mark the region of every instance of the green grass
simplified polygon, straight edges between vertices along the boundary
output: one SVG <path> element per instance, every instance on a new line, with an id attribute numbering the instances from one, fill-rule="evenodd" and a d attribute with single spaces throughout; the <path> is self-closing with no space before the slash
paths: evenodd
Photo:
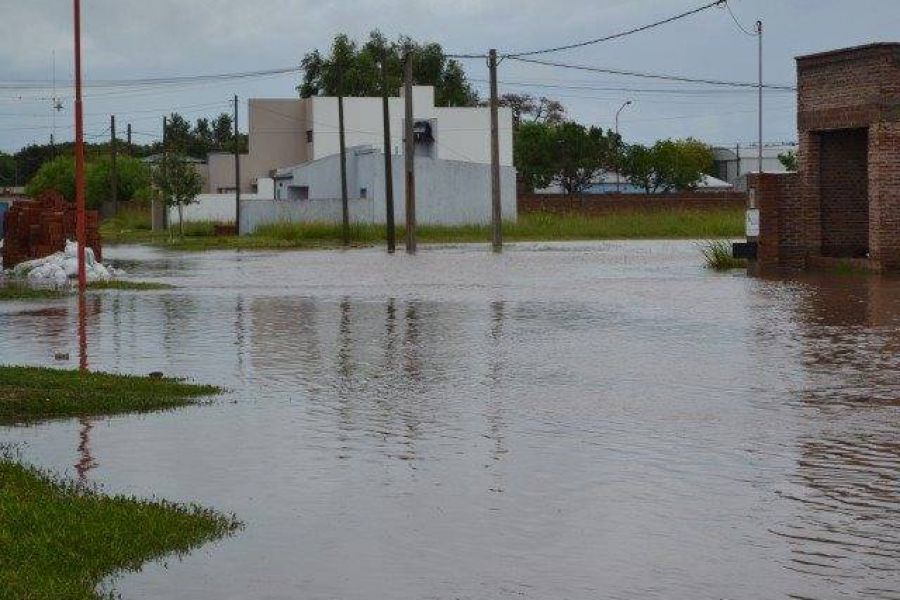
<path id="1" fill-rule="evenodd" d="M 168 284 L 152 282 L 148 282 L 125 280 L 121 280 L 98 281 L 88 284 L 88 289 L 92 291 L 118 290 L 127 291 L 144 291 L 165 290 L 174 289 L 175 286 Z"/>
<path id="2" fill-rule="evenodd" d="M 522 215 L 516 223 L 504 222 L 504 236 L 507 241 L 564 241 L 630 239 L 692 239 L 737 237 L 744 233 L 744 214 L 742 210 L 712 209 L 707 210 L 635 211 L 599 216 L 557 215 L 546 213 Z M 341 225 L 332 223 L 276 223 L 261 227 L 252 236 L 212 236 L 213 223 L 190 224 L 184 236 L 171 237 L 166 233 L 152 233 L 148 231 L 124 231 L 107 222 L 102 231 L 105 241 L 123 243 L 146 243 L 174 249 L 193 251 L 221 249 L 283 249 L 336 248 L 342 245 Z M 417 230 L 420 243 L 454 243 L 487 242 L 491 237 L 489 225 L 438 226 L 422 224 Z M 371 246 L 386 242 L 384 225 L 354 224 L 351 228 L 351 242 L 353 246 Z M 405 233 L 402 225 L 398 230 L 398 241 L 402 242 Z"/>
<path id="3" fill-rule="evenodd" d="M 238 529 L 238 520 L 199 507 L 100 494 L 93 490 L 57 479 L 19 464 L 9 455 L 0 456 L 0 600 L 97 600 L 96 585 L 117 571 L 138 569 L 145 562 L 173 553 L 180 554 Z M 182 381 L 24 367 L 0 367 L 0 425 L 8 426 L 64 417 L 81 417 L 173 409 L 221 391 L 216 387 L 187 384 Z"/>
<path id="4" fill-rule="evenodd" d="M 703 242 L 700 247 L 701 252 L 705 260 L 707 268 L 719 271 L 723 271 L 746 268 L 748 264 L 747 260 L 733 257 L 733 251 L 732 244 L 726 241 L 720 240 Z"/>
<path id="5" fill-rule="evenodd" d="M 213 395 L 222 391 L 215 387 L 190 384 L 175 380 L 57 370 L 40 368 L 2 366 L 0 370 L 0 426 L 57 418 L 108 415 L 131 412 L 144 412 L 176 408 L 195 402 L 199 398 Z"/>
<path id="6" fill-rule="evenodd" d="M 8 459 L 0 460 L 0 598 L 11 600 L 97 600 L 96 586 L 109 575 L 126 570 L 138 570 L 144 562 L 174 553 L 183 554 L 198 546 L 234 531 L 240 526 L 237 520 L 196 506 L 185 506 L 120 496 L 110 497 L 78 485 L 58 480 Z"/>
<path id="7" fill-rule="evenodd" d="M 64 290 L 33 288 L 15 283 L 13 284 L 0 285 L 0 301 L 48 300 L 64 298 L 68 296 L 69 292 Z"/>

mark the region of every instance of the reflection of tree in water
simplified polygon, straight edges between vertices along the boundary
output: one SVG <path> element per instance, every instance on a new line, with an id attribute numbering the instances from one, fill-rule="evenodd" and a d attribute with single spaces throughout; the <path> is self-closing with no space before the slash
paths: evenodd
<path id="1" fill-rule="evenodd" d="M 793 570 L 829 579 L 856 597 L 884 598 L 886 588 L 898 593 L 900 577 L 900 410 L 900 282 L 869 277 L 811 279 L 795 311 L 808 382 L 799 395 L 804 407 L 814 410 L 803 415 L 808 430 L 801 435 L 794 487 L 783 494 L 801 508 L 795 520 L 776 528 L 775 533 L 787 539 L 793 552 Z"/>

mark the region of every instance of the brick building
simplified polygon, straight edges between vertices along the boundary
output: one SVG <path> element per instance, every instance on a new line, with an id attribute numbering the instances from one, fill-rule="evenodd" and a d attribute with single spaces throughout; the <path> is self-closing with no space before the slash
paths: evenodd
<path id="1" fill-rule="evenodd" d="M 900 43 L 881 43 L 805 56 L 797 59 L 798 87 L 799 172 L 794 174 L 763 174 L 752 177 L 750 182 L 760 215 L 758 258 L 760 267 L 817 268 L 848 261 L 860 267 L 876 271 L 900 271 Z"/>

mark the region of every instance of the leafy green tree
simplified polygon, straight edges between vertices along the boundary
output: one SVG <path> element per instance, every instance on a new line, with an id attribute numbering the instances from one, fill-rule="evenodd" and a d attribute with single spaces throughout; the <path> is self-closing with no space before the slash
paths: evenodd
<path id="1" fill-rule="evenodd" d="M 630 183 L 643 189 L 647 194 L 658 193 L 668 193 L 672 191 L 692 189 L 702 182 L 705 175 L 711 172 L 714 161 L 712 149 L 707 145 L 691 138 L 681 140 L 661 140 L 649 148 L 642 145 L 632 145 L 625 150 L 621 168 Z"/>
<path id="2" fill-rule="evenodd" d="M 184 236 L 183 208 L 194 202 L 202 189 L 202 178 L 186 156 L 175 154 L 167 154 L 162 157 L 152 170 L 152 182 L 164 200 L 166 207 L 177 207 L 179 218 L 179 229 L 180 235 Z"/>
<path id="3" fill-rule="evenodd" d="M 785 169 L 790 172 L 796 172 L 799 168 L 797 155 L 794 150 L 790 150 L 779 154 L 778 159 Z"/>
<path id="4" fill-rule="evenodd" d="M 26 187 L 26 193 L 30 196 L 36 196 L 47 191 L 55 191 L 71 202 L 75 201 L 75 178 L 74 157 L 62 156 L 44 164 Z M 129 157 L 119 156 L 117 160 L 117 194 L 120 201 L 127 202 L 140 195 L 144 195 L 150 182 L 147 167 L 138 159 Z M 108 157 L 88 162 L 85 169 L 86 189 L 86 206 L 92 209 L 98 208 L 110 195 L 110 170 L 111 162 Z"/>
<path id="5" fill-rule="evenodd" d="M 513 126 L 516 131 L 521 124 L 529 122 L 544 123 L 552 125 L 559 125 L 565 121 L 566 110 L 561 102 L 544 97 L 537 98 L 529 94 L 521 94 L 510 93 L 499 96 L 499 106 L 509 107 L 513 114 Z M 489 106 L 489 99 L 479 103 L 483 106 Z"/>
<path id="6" fill-rule="evenodd" d="M 304 73 L 302 82 L 297 89 L 302 97 L 346 95 L 351 96 L 380 96 L 382 89 L 380 63 L 385 60 L 388 90 L 399 90 L 402 85 L 403 76 L 402 59 L 407 48 L 413 55 L 413 79 L 415 84 L 435 86 L 435 103 L 441 106 L 475 106 L 478 100 L 477 93 L 468 81 L 461 64 L 455 60 L 447 58 L 441 46 L 435 43 L 424 44 L 415 42 L 406 36 L 392 42 L 377 30 L 370 33 L 369 39 L 361 45 L 342 34 L 336 35 L 327 56 L 316 50 L 305 55 L 301 63 Z"/>
<path id="7" fill-rule="evenodd" d="M 16 185 L 17 167 L 15 159 L 12 155 L 0 152 L 0 187 L 12 187 Z"/>
<path id="8" fill-rule="evenodd" d="M 69 201 L 75 201 L 75 165 L 74 158 L 67 156 L 61 156 L 44 164 L 26 186 L 26 194 L 30 196 L 35 197 L 47 191 L 54 191 L 60 194 Z M 92 199 L 86 197 L 86 203 L 89 208 L 96 208 L 96 204 L 92 203 Z"/>
<path id="9" fill-rule="evenodd" d="M 526 186 L 531 189 L 544 187 L 554 182 L 560 185 L 567 195 L 580 194 L 591 185 L 599 171 L 614 166 L 617 157 L 618 139 L 612 132 L 605 132 L 599 127 L 587 127 L 571 121 L 556 125 L 544 122 L 523 122 L 514 136 L 514 154 L 515 164 Z"/>
<path id="10" fill-rule="evenodd" d="M 546 123 L 534 122 L 525 122 L 520 125 L 514 136 L 514 162 L 518 172 L 527 189 L 532 190 L 549 186 L 553 182 L 554 172 L 554 158 L 556 139 L 554 128 Z"/>

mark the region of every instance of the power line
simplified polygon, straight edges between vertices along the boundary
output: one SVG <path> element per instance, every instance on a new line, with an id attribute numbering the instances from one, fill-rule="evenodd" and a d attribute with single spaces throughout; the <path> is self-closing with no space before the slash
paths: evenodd
<path id="1" fill-rule="evenodd" d="M 746 35 L 752 37 L 758 37 L 760 32 L 752 32 L 745 28 L 740 22 L 734 13 L 729 3 L 726 0 L 725 5 L 727 10 L 738 29 Z"/>
<path id="2" fill-rule="evenodd" d="M 759 87 L 759 83 L 694 78 L 676 75 L 657 74 L 633 71 L 619 70 L 535 59 L 515 57 L 508 57 L 512 60 L 538 65 L 607 74 L 690 83 L 702 84 L 740 88 L 751 88 L 755 89 Z M 784 85 L 764 85 L 764 88 L 773 90 L 796 91 L 795 87 Z"/>
<path id="3" fill-rule="evenodd" d="M 511 58 L 517 58 L 551 53 L 584 47 L 621 38 L 667 24 L 724 4 L 727 5 L 727 0 L 717 0 L 712 2 L 659 21 L 638 27 L 625 31 L 586 41 L 549 48 L 516 53 L 505 54 L 504 57 Z"/>

